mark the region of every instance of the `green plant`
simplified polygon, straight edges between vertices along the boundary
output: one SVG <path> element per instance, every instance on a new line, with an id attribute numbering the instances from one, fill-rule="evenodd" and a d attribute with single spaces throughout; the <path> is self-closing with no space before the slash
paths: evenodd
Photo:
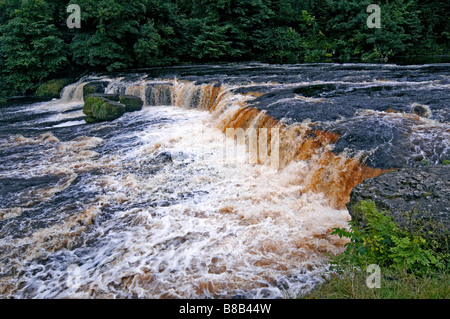
<path id="1" fill-rule="evenodd" d="M 363 201 L 353 207 L 357 210 L 364 216 L 364 221 L 365 225 L 361 227 L 354 221 L 349 222 L 350 230 L 341 228 L 335 228 L 332 232 L 341 238 L 345 237 L 350 239 L 350 242 L 346 244 L 346 249 L 344 253 L 331 259 L 331 264 L 333 269 L 340 270 L 348 269 L 349 266 L 365 269 L 368 265 L 373 264 L 392 269 L 403 270 L 413 273 L 423 274 L 432 269 L 442 269 L 446 267 L 446 263 L 447 255 L 441 254 L 432 249 L 434 246 L 419 235 L 402 229 L 395 223 L 391 217 L 384 212 L 378 211 L 373 201 Z"/>
<path id="2" fill-rule="evenodd" d="M 419 163 L 423 166 L 429 166 L 431 163 L 429 159 L 425 158 Z"/>
<path id="3" fill-rule="evenodd" d="M 420 237 L 413 237 L 412 239 L 408 237 L 399 238 L 394 236 L 392 239 L 394 245 L 390 248 L 390 252 L 389 256 L 392 258 L 393 264 L 397 268 L 401 268 L 422 271 L 428 267 L 441 267 L 438 257 L 428 248 L 426 240 Z"/>
<path id="4" fill-rule="evenodd" d="M 55 24 L 51 9 L 51 5 L 46 1 L 31 0 L 27 1 L 20 1 L 21 5 L 14 10 L 10 11 L 7 21 L 0 23 L 0 61 L 1 66 L 0 71 L 3 75 L 3 81 L 9 86 L 9 96 L 13 96 L 14 94 L 23 95 L 34 92 L 38 83 L 50 77 L 55 73 L 63 70 L 68 64 L 67 44 L 64 41 L 62 33 Z"/>
<path id="5" fill-rule="evenodd" d="M 300 298 L 309 299 L 450 299 L 450 285 L 442 284 L 450 281 L 450 272 L 442 271 L 431 272 L 422 276 L 418 276 L 404 271 L 392 270 L 382 270 L 381 287 L 377 289 L 372 289 L 367 286 L 367 273 L 364 271 L 358 271 L 348 272 L 341 275 L 333 273 L 320 285 L 305 295 L 300 296 Z"/>
<path id="6" fill-rule="evenodd" d="M 450 165 L 450 160 L 445 160 L 441 163 L 444 165 Z"/>

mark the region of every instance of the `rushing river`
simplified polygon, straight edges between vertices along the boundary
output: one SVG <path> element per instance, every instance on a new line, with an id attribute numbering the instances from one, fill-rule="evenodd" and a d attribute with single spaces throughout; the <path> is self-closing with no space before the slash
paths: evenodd
<path id="1" fill-rule="evenodd" d="M 147 70 L 134 74 L 89 76 L 65 88 L 59 100 L 0 108 L 0 298 L 264 298 L 293 297 L 306 292 L 322 281 L 327 272 L 327 255 L 342 253 L 346 241 L 330 234 L 334 227 L 345 227 L 350 217 L 345 206 L 352 188 L 366 178 L 374 177 L 392 168 L 437 163 L 450 159 L 449 64 L 407 66 L 350 64 L 313 64 L 282 66 L 249 64 L 229 66 L 202 66 Z M 113 122 L 85 124 L 83 112 L 83 85 L 93 81 L 103 82 L 106 92 L 140 96 L 145 103 L 142 111 L 128 113 Z M 246 130 L 266 128 L 268 142 L 278 137 L 279 156 L 275 168 L 267 158 L 254 161 L 227 157 L 230 147 L 236 147 L 226 133 L 229 128 Z"/>

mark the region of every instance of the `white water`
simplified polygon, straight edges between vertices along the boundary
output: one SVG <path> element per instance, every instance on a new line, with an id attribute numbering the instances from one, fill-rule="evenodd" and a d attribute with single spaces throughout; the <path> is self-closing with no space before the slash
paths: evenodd
<path id="1" fill-rule="evenodd" d="M 18 297 L 55 298 L 125 298 L 133 296 L 143 298 L 187 298 L 244 295 L 248 297 L 280 297 L 305 292 L 322 280 L 323 272 L 326 268 L 324 253 L 337 253 L 342 251 L 343 242 L 330 234 L 332 227 L 344 227 L 349 217 L 347 211 L 331 210 L 320 195 L 301 194 L 298 182 L 306 163 L 294 163 L 278 173 L 274 173 L 264 166 L 239 163 L 229 164 L 223 162 L 224 136 L 210 127 L 191 123 L 209 123 L 211 115 L 205 112 L 169 106 L 146 108 L 140 112 L 129 114 L 121 121 L 132 122 L 136 117 L 149 119 L 170 118 L 171 122 L 148 125 L 147 129 L 125 133 L 118 132 L 117 141 L 137 136 L 137 147 L 126 147 L 124 152 L 101 157 L 93 153 L 82 158 L 68 157 L 61 163 L 39 163 L 35 173 L 48 171 L 56 166 L 67 175 L 82 173 L 77 164 L 88 170 L 106 167 L 101 175 L 89 180 L 85 187 L 95 190 L 101 189 L 103 193 L 76 215 L 65 217 L 61 223 L 31 232 L 29 236 L 20 239 L 0 238 L 0 247 L 12 257 L 19 247 L 25 247 L 26 262 L 17 257 L 17 271 L 25 271 L 16 284 L 21 287 L 14 295 Z M 164 164 L 159 172 L 153 175 L 146 174 L 146 169 L 151 169 L 148 160 L 163 152 L 172 154 L 173 162 Z M 102 142 L 81 144 L 55 141 L 59 146 L 53 151 L 77 154 Z M 106 222 L 99 224 L 94 222 L 104 207 L 111 207 L 112 215 Z M 81 240 L 85 242 L 96 241 L 92 247 L 69 249 Z M 35 261 L 50 255 L 52 261 L 44 267 Z M 58 192 L 68 185 L 58 185 Z"/>
<path id="2" fill-rule="evenodd" d="M 343 252 L 345 241 L 331 235 L 333 227 L 346 227 L 350 217 L 347 211 L 331 208 L 323 194 L 309 192 L 305 185 L 312 178 L 315 167 L 327 179 L 340 181 L 338 173 L 347 170 L 345 157 L 337 164 L 318 152 L 306 161 L 293 161 L 276 173 L 268 166 L 229 162 L 224 159 L 228 142 L 218 129 L 252 97 L 222 91 L 224 97 L 211 113 L 190 108 L 197 103 L 200 109 L 207 104 L 212 89 L 174 80 L 152 87 L 156 82 L 140 80 L 128 83 L 112 78 L 106 92 L 120 92 L 139 96 L 147 103 L 142 111 L 126 114 L 115 122 L 86 125 L 80 120 L 83 80 L 66 88 L 60 100 L 30 105 L 20 110 L 23 114 L 37 114 L 26 125 L 43 125 L 45 130 L 32 134 L 11 136 L 6 140 L 0 140 L 0 148 L 6 151 L 24 148 L 27 159 L 14 154 L 0 172 L 0 179 L 22 179 L 56 177 L 55 181 L 21 190 L 9 200 L 16 205 L 0 209 L 0 289 L 0 296 L 22 298 L 228 298 L 239 296 L 250 298 L 292 297 L 306 292 L 322 281 L 327 271 L 327 255 Z M 353 119 L 362 120 L 372 117 L 395 125 L 406 118 L 413 120 L 409 137 L 417 140 L 414 153 L 424 154 L 423 141 L 437 140 L 448 146 L 448 125 L 414 115 L 363 110 Z M 178 106 L 160 105 L 167 100 L 170 91 L 170 100 Z M 304 136 L 293 131 L 293 142 Z M 314 98 L 302 98 L 311 103 L 321 102 Z M 327 163 L 334 163 L 337 168 L 327 170 Z M 20 122 L 11 125 L 16 128 L 24 125 Z"/>

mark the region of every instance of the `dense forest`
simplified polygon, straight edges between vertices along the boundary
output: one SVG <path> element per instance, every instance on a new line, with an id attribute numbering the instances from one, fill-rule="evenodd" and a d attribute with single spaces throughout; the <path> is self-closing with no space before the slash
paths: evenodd
<path id="1" fill-rule="evenodd" d="M 274 63 L 293 63 L 356 59 L 364 62 L 369 61 L 384 62 L 396 56 L 444 55 L 449 53 L 450 21 L 447 14 L 450 10 L 450 2 L 431 0 L 380 0 L 376 2 L 381 7 L 381 28 L 369 28 L 366 22 L 369 15 L 365 9 L 375 0 L 138 0 L 131 1 L 111 0 L 0 0 L 0 100 L 5 100 L 9 97 L 33 94 L 38 84 L 48 79 L 96 71 L 119 71 L 140 68 L 189 63 L 208 63 L 250 61 L 258 61 Z M 81 28 L 68 28 L 68 4 L 77 4 L 81 9 Z"/>

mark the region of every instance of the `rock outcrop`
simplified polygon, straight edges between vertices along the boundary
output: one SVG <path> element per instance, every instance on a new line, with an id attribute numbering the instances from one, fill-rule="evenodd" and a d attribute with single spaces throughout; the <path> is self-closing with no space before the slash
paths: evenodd
<path id="1" fill-rule="evenodd" d="M 378 210 L 387 212 L 401 228 L 414 232 L 420 232 L 424 238 L 431 237 L 439 242 L 448 242 L 449 238 L 450 222 L 450 164 L 417 168 L 403 168 L 392 171 L 371 179 L 366 180 L 352 190 L 351 199 L 347 206 L 354 222 L 360 227 L 365 227 L 365 215 L 355 207 L 360 201 L 370 200 L 374 202 Z"/>
<path id="2" fill-rule="evenodd" d="M 55 98 L 59 98 L 62 90 L 63 90 L 65 86 L 69 85 L 73 81 L 70 79 L 55 79 L 41 84 L 37 89 L 35 93 L 35 98 L 40 101 L 47 101 L 51 100 Z"/>
<path id="3" fill-rule="evenodd" d="M 139 97 L 131 96 L 123 96 L 112 94 L 104 94 L 96 93 L 86 96 L 83 112 L 87 117 L 85 122 L 92 123 L 102 121 L 112 121 L 120 117 L 127 112 L 132 112 L 141 110 L 144 102 Z"/>
<path id="4" fill-rule="evenodd" d="M 143 106 L 143 102 L 141 98 L 131 95 L 120 95 L 119 98 L 119 102 L 124 105 L 125 105 L 125 111 L 128 112 L 132 112 L 141 110 Z"/>
<path id="5" fill-rule="evenodd" d="M 83 96 L 86 101 L 87 96 L 98 93 L 100 94 L 104 93 L 105 90 L 109 83 L 108 81 L 94 81 L 86 84 L 83 88 Z"/>

